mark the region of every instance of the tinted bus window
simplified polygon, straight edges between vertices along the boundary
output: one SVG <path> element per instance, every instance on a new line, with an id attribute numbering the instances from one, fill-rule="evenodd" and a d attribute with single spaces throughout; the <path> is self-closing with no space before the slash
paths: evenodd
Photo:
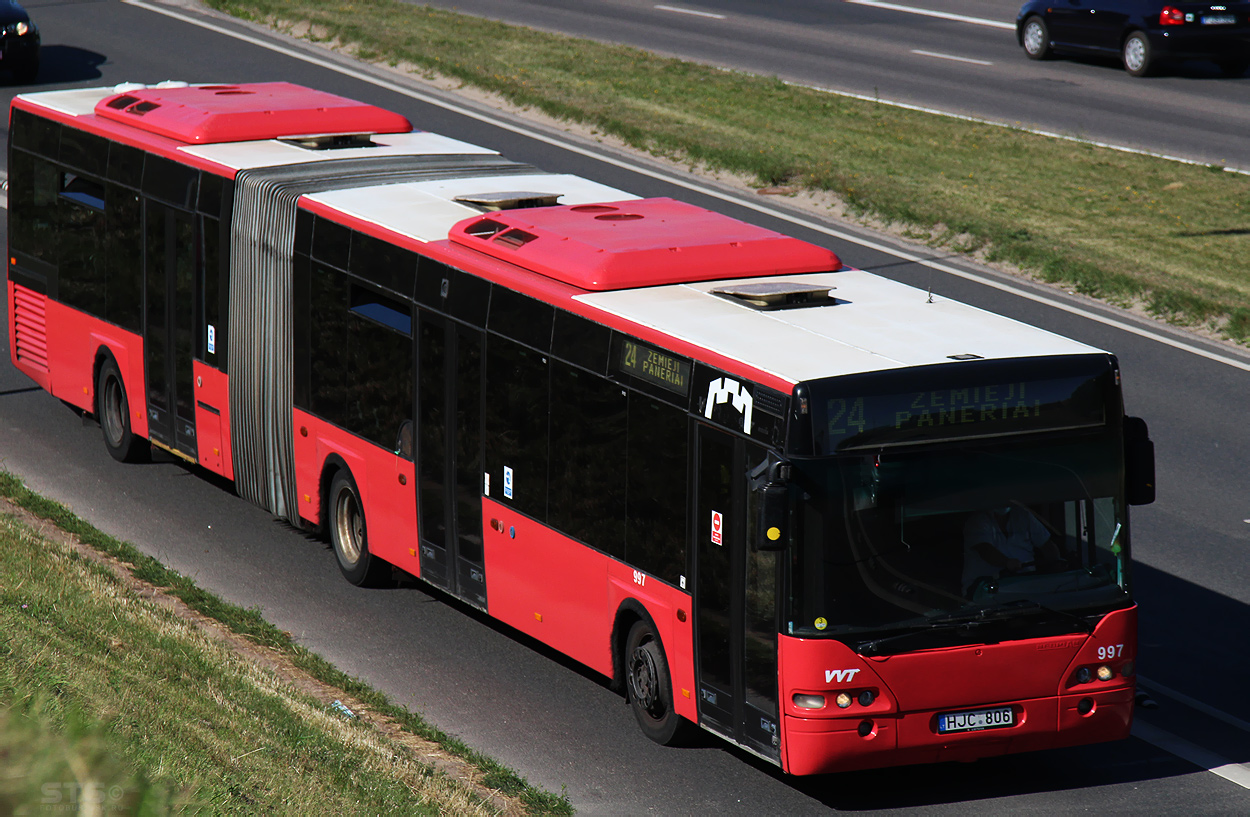
<path id="1" fill-rule="evenodd" d="M 347 342 L 346 275 L 318 264 L 313 264 L 310 282 L 310 321 L 309 364 L 310 408 L 314 413 L 339 426 L 346 427 L 348 367 Z"/>
<path id="2" fill-rule="evenodd" d="M 143 256 L 141 232 L 141 201 L 137 192 L 110 183 L 106 188 L 106 222 L 105 260 L 107 272 L 107 302 L 105 319 L 134 332 L 142 331 L 141 311 Z"/>
<path id="3" fill-rule="evenodd" d="M 59 148 L 59 159 L 61 164 L 94 176 L 105 176 L 108 162 L 108 143 L 104 138 L 71 128 L 63 128 Z"/>
<path id="4" fill-rule="evenodd" d="M 104 251 L 106 237 L 103 187 L 100 183 L 67 171 L 60 174 L 61 180 L 57 210 L 57 236 L 59 279 L 59 297 L 65 303 L 101 318 L 105 317 L 107 304 Z"/>
<path id="5" fill-rule="evenodd" d="M 107 174 L 109 180 L 134 188 L 141 187 L 144 162 L 144 154 L 142 150 L 114 142 L 109 145 L 108 167 Z"/>
<path id="6" fill-rule="evenodd" d="M 554 307 L 501 286 L 495 286 L 492 290 L 488 327 L 492 331 L 542 351 L 550 349 Z"/>
<path id="7" fill-rule="evenodd" d="M 416 255 L 386 242 L 361 233 L 353 233 L 350 260 L 353 274 L 393 291 L 411 297 L 416 271 Z"/>
<path id="8" fill-rule="evenodd" d="M 226 354 L 225 343 L 226 336 L 224 316 L 228 313 L 228 287 L 223 287 L 222 257 L 220 247 L 222 238 L 220 222 L 215 218 L 200 216 L 200 253 L 199 266 L 203 296 L 201 330 L 197 351 L 200 358 L 220 369 L 225 369 Z"/>
<path id="9" fill-rule="evenodd" d="M 194 169 L 154 155 L 148 155 L 144 161 L 142 190 L 145 194 L 164 202 L 192 211 L 196 205 L 199 172 Z"/>
<path id="10" fill-rule="evenodd" d="M 560 310 L 555 315 L 552 343 L 552 351 L 555 356 L 600 374 L 605 373 L 611 334 L 611 330 L 607 327 L 566 311 Z"/>
<path id="11" fill-rule="evenodd" d="M 558 452 L 559 464 L 551 471 L 549 521 L 552 526 L 617 558 L 625 557 L 625 529 L 627 397 L 621 385 L 556 361 L 552 366 L 551 451 Z"/>
<path id="12" fill-rule="evenodd" d="M 57 202 L 60 189 L 60 173 L 53 164 L 25 153 L 13 151 L 10 172 L 10 245 L 14 251 L 21 252 L 51 264 L 56 264 L 56 244 Z"/>
<path id="13" fill-rule="evenodd" d="M 58 156 L 61 125 L 20 110 L 13 110 L 11 123 L 13 147 L 27 150 L 45 157 L 54 158 Z"/>
<path id="14" fill-rule="evenodd" d="M 490 496 L 541 521 L 546 520 L 548 447 L 548 364 L 544 355 L 497 336 L 488 337 L 486 386 L 489 398 L 484 401 L 486 434 L 487 469 L 490 482 Z"/>
<path id="15" fill-rule="evenodd" d="M 348 228 L 323 218 L 315 218 L 312 245 L 312 257 L 316 260 L 343 270 L 348 269 L 351 232 Z"/>
<path id="16" fill-rule="evenodd" d="M 626 562 L 677 586 L 686 571 L 686 500 L 688 487 L 687 470 L 687 415 L 682 411 L 633 391 L 629 405 L 627 545 Z"/>
<path id="17" fill-rule="evenodd" d="M 312 411 L 310 371 L 312 310 L 311 303 L 311 262 L 306 255 L 296 254 L 293 259 L 292 291 L 293 311 L 292 319 L 293 337 L 293 400 L 295 407 Z"/>
<path id="18" fill-rule="evenodd" d="M 413 370 L 411 331 L 411 313 L 400 305 L 372 293 L 363 292 L 357 283 L 350 284 L 352 308 L 348 323 L 347 354 L 348 361 L 346 382 L 348 399 L 346 428 L 381 446 L 393 450 L 401 424 L 412 416 Z M 403 323 L 403 332 L 394 324 Z"/>

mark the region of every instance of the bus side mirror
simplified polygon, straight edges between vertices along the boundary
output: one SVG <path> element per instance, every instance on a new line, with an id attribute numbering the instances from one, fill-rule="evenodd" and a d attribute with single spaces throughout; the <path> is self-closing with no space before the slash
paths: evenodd
<path id="1" fill-rule="evenodd" d="M 769 482 L 760 489 L 760 508 L 755 547 L 756 551 L 780 551 L 786 548 L 789 538 L 789 491 L 786 483 L 778 482 Z"/>
<path id="2" fill-rule="evenodd" d="M 1153 443 L 1149 438 L 1147 423 L 1143 419 L 1135 417 L 1124 417 L 1124 424 L 1126 499 L 1129 505 L 1144 505 L 1153 503 L 1156 497 L 1155 482 L 1155 460 Z"/>

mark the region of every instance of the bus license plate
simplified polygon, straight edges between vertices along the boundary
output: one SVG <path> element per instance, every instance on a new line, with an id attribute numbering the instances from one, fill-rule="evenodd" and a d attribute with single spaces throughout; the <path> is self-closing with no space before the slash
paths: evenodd
<path id="1" fill-rule="evenodd" d="M 974 731 L 1012 726 L 1014 722 L 1013 711 L 1011 707 L 998 707 L 987 709 L 945 714 L 939 716 L 938 723 L 938 734 L 944 734 L 957 732 Z"/>
<path id="2" fill-rule="evenodd" d="M 1236 23 L 1236 17 L 1232 15 L 1206 15 L 1201 17 L 1201 23 L 1205 25 L 1229 25 Z"/>

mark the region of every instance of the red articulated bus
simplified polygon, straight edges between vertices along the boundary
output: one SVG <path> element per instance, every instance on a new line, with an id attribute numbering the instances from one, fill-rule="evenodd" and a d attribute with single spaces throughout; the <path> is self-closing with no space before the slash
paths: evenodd
<path id="1" fill-rule="evenodd" d="M 327 532 L 345 577 L 358 585 L 388 581 L 397 567 L 573 657 L 623 688 L 646 735 L 667 744 L 696 724 L 795 775 L 978 757 L 1123 738 L 1129 733 L 1135 694 L 1136 610 L 1130 591 L 1128 506 L 1153 500 L 1153 453 L 1144 422 L 1124 415 L 1118 365 L 1112 354 L 845 266 L 829 250 L 671 199 L 644 199 L 574 176 L 549 174 L 476 146 L 418 130 L 396 113 L 287 83 L 200 85 L 164 83 L 18 95 L 11 106 L 8 293 L 12 363 L 56 397 L 99 419 L 107 449 L 120 461 L 143 459 L 154 445 L 233 482 L 240 495 L 292 523 Z"/>

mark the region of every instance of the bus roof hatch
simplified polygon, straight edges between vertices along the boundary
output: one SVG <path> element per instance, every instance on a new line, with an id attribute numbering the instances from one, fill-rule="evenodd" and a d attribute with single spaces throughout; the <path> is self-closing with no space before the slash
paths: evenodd
<path id="1" fill-rule="evenodd" d="M 699 281 L 835 271 L 843 266 L 837 256 L 824 248 L 673 199 L 657 198 L 598 204 L 559 206 L 493 213 L 460 222 L 450 230 L 450 241 L 583 289 L 601 291 Z"/>
<path id="2" fill-rule="evenodd" d="M 407 133 L 413 130 L 411 123 L 403 116 L 375 106 L 285 82 L 190 86 L 176 83 L 127 89 L 102 99 L 94 108 L 98 116 L 148 132 L 190 144 L 206 144 L 345 134 Z"/>

